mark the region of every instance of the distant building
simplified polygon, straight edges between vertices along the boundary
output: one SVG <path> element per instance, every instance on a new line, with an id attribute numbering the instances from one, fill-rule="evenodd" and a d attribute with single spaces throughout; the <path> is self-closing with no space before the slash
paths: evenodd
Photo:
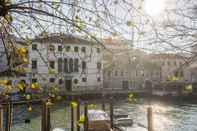
<path id="1" fill-rule="evenodd" d="M 158 54 L 149 54 L 148 58 L 154 63 L 158 65 L 160 67 L 161 73 L 161 81 L 167 81 L 171 78 L 170 77 L 174 76 L 178 78 L 178 81 L 187 81 L 189 80 L 187 68 L 186 69 L 187 63 L 187 57 L 176 54 L 168 53 L 162 53 Z"/>
<path id="2" fill-rule="evenodd" d="M 129 41 L 119 41 L 116 40 L 108 42 L 110 41 L 105 42 L 106 50 L 104 53 L 104 88 L 120 89 L 124 89 L 139 88 L 144 87 L 145 80 L 149 80 L 156 81 L 160 79 L 160 67 L 155 64 L 147 60 L 146 57 L 147 54 L 143 51 L 138 49 L 135 49 L 129 46 Z"/>

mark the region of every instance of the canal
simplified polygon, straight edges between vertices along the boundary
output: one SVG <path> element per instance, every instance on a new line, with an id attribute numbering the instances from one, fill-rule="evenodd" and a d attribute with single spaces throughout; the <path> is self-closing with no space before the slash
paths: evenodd
<path id="1" fill-rule="evenodd" d="M 197 131 L 197 123 L 196 125 L 197 117 L 197 104 L 193 104 L 189 102 L 167 102 L 155 101 L 151 103 L 153 108 L 154 114 L 154 127 L 155 131 Z M 130 103 L 122 102 L 120 101 L 115 103 L 115 109 L 119 109 L 129 114 L 129 117 L 133 119 L 134 123 L 135 124 L 131 127 L 125 128 L 125 130 L 130 131 L 147 131 L 146 126 L 147 128 L 147 109 L 148 105 L 146 101 L 143 99 L 137 99 L 137 101 L 133 103 L 134 102 Z M 41 115 L 40 117 L 41 108 L 38 106 L 33 107 L 31 112 L 28 112 L 28 108 L 25 106 L 23 107 L 15 107 L 14 112 L 18 115 L 14 115 L 13 125 L 11 131 L 40 131 L 41 129 Z M 66 131 L 70 129 L 70 119 L 71 115 L 69 106 L 65 104 L 62 104 L 54 108 L 51 114 L 51 127 L 54 128 L 58 127 L 61 128 L 65 129 Z M 101 109 L 101 105 L 94 105 L 94 109 L 95 108 Z"/>

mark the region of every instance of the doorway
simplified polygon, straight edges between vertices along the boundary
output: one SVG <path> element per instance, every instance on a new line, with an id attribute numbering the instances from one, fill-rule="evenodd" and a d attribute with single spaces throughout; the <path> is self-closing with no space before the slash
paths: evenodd
<path id="1" fill-rule="evenodd" d="M 65 80 L 65 87 L 66 91 L 70 92 L 71 90 L 72 92 L 72 80 Z"/>

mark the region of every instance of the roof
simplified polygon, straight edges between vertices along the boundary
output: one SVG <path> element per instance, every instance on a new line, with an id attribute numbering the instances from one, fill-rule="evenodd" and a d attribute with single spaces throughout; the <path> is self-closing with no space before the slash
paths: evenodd
<path id="1" fill-rule="evenodd" d="M 40 36 L 32 40 L 32 42 L 36 42 L 47 43 L 64 43 L 62 42 L 77 44 L 89 44 L 93 45 L 94 44 L 98 44 L 98 42 L 92 40 L 88 40 L 84 38 L 76 36 L 65 34 L 50 34 L 52 35 L 48 35 L 45 37 L 40 37 Z"/>
<path id="2" fill-rule="evenodd" d="M 185 59 L 186 57 L 176 54 L 170 53 L 161 53 L 159 54 L 151 54 L 147 57 L 154 59 L 159 59 L 157 58 L 166 59 Z"/>
<path id="3" fill-rule="evenodd" d="M 104 43 L 105 47 L 113 51 L 119 51 L 127 49 L 130 49 L 127 47 L 131 46 L 131 42 L 132 43 L 130 40 L 124 39 L 114 39 L 111 37 L 107 38 L 104 38 L 103 41 L 103 45 Z"/>

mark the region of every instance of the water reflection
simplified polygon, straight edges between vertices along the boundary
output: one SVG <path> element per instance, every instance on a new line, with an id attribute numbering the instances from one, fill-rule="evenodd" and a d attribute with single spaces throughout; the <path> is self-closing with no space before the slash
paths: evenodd
<path id="1" fill-rule="evenodd" d="M 185 103 L 182 104 L 172 103 L 152 102 L 153 112 L 154 116 L 154 129 L 157 131 L 195 131 L 197 130 L 197 126 L 195 123 L 197 120 L 197 104 L 193 104 Z M 137 126 L 142 126 L 143 124 L 146 128 L 147 126 L 147 107 L 149 106 L 146 102 L 138 101 L 138 102 L 134 104 L 130 103 L 124 104 L 119 104 L 118 103 L 117 108 L 121 108 L 129 112 L 131 118 L 133 118 Z M 132 131 L 133 131 L 133 127 L 126 129 Z M 139 131 L 144 130 L 143 127 Z"/>

